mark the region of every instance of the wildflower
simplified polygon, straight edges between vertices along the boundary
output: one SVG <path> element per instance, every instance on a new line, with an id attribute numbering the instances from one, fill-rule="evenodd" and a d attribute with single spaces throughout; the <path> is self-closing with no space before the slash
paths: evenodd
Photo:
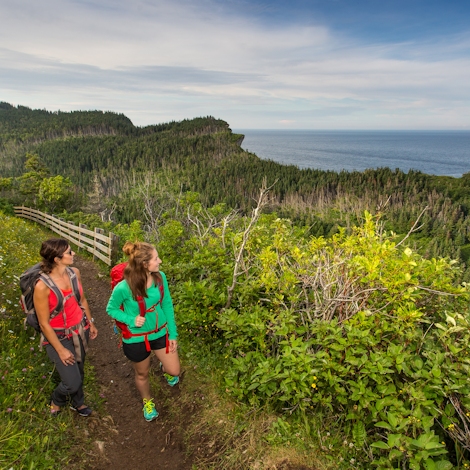
<path id="1" fill-rule="evenodd" d="M 12 330 L 8 330 L 9 333 L 13 334 L 15 332 Z"/>
<path id="2" fill-rule="evenodd" d="M 315 389 L 317 387 L 316 383 L 312 383 L 311 386 L 311 387 Z"/>
<path id="3" fill-rule="evenodd" d="M 14 410 L 12 408 L 8 408 L 5 410 L 9 413 L 10 413 Z"/>
<path id="4" fill-rule="evenodd" d="M 450 425 L 449 423 L 448 429 L 452 430 L 452 428 L 453 430 L 455 426 L 452 422 Z"/>
<path id="5" fill-rule="evenodd" d="M 46 376 L 44 375 L 43 374 L 42 379 L 46 379 Z"/>
<path id="6" fill-rule="evenodd" d="M 23 368 L 22 371 L 25 372 L 27 371 L 27 368 Z"/>
<path id="7" fill-rule="evenodd" d="M 33 351 L 34 351 L 34 347 L 30 347 L 30 350 Z"/>

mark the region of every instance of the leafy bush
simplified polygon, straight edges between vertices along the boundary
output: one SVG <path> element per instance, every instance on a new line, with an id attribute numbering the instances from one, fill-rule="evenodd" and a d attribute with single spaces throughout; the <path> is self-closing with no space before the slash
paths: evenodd
<path id="1" fill-rule="evenodd" d="M 189 282 L 178 292 L 179 322 L 207 343 L 218 338 L 232 362 L 225 374 L 227 388 L 236 398 L 256 406 L 268 406 L 280 413 L 288 412 L 303 419 L 307 431 L 316 421 L 316 416 L 322 414 L 328 423 L 334 420 L 352 446 L 331 451 L 345 455 L 345 459 L 381 468 L 451 468 L 450 457 L 462 464 L 462 455 L 454 455 L 452 442 L 462 451 L 470 444 L 465 418 L 470 409 L 470 385 L 467 346 L 470 339 L 467 286 L 456 284 L 461 269 L 450 259 L 426 259 L 395 240 L 394 236 L 377 231 L 376 221 L 367 213 L 364 224 L 348 235 L 342 230 L 330 239 L 307 237 L 287 220 L 264 217 L 252 231 L 243 257 L 244 271 L 237 281 L 237 295 L 230 308 L 223 308 L 222 287 L 204 281 L 204 275 L 196 282 Z M 216 269 L 215 258 L 220 258 L 213 249 L 213 259 L 204 258 L 204 262 Z M 230 240 L 236 244 L 241 238 L 235 233 Z"/>

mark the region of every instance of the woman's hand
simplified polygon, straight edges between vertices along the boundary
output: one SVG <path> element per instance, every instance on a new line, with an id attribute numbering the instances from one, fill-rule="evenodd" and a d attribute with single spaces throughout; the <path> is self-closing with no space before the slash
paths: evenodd
<path id="1" fill-rule="evenodd" d="M 141 327 L 145 322 L 145 317 L 138 315 L 137 317 L 136 315 L 134 322 L 136 327 Z"/>
<path id="2" fill-rule="evenodd" d="M 90 339 L 92 339 L 92 340 L 96 338 L 98 334 L 98 331 L 94 323 L 92 322 L 90 322 Z"/>
<path id="3" fill-rule="evenodd" d="M 176 352 L 178 347 L 177 342 L 177 340 L 169 340 L 169 350 L 171 353 Z"/>
<path id="4" fill-rule="evenodd" d="M 57 352 L 61 361 L 62 361 L 64 365 L 73 365 L 75 362 L 75 358 L 73 353 L 67 349 L 66 348 L 62 348 L 61 350 Z"/>

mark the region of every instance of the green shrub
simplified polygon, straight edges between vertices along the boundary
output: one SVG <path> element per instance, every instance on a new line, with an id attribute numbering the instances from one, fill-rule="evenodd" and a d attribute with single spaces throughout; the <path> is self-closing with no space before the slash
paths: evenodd
<path id="1" fill-rule="evenodd" d="M 227 342 L 228 357 L 232 356 L 232 365 L 226 372 L 226 385 L 236 397 L 258 406 L 267 405 L 280 412 L 290 411 L 313 423 L 318 413 L 334 416 L 354 446 L 347 458 L 362 459 L 365 465 L 383 468 L 452 468 L 446 456 L 449 450 L 443 441 L 456 442 L 461 449 L 467 446 L 470 436 L 465 435 L 466 423 L 461 416 L 469 412 L 470 378 L 470 363 L 467 352 L 470 336 L 467 287 L 456 285 L 459 269 L 453 261 L 446 259 L 425 259 L 405 246 L 398 246 L 393 237 L 376 233 L 374 220 L 367 213 L 364 225 L 348 235 L 342 230 L 329 240 L 302 237 L 291 230 L 288 221 L 277 220 L 248 247 L 251 270 L 241 291 L 250 285 L 254 296 L 258 293 L 258 303 L 222 310 L 217 325 Z M 368 452 L 356 452 L 364 447 Z M 456 406 L 464 413 L 455 412 Z"/>

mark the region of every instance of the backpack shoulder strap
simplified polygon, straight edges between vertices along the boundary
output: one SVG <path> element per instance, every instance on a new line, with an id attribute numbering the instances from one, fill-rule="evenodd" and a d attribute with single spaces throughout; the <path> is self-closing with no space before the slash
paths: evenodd
<path id="1" fill-rule="evenodd" d="M 147 313 L 145 303 L 145 301 L 142 296 L 138 296 L 137 299 L 138 304 L 140 313 L 139 314 L 140 316 L 145 317 L 146 313 Z"/>
<path id="2" fill-rule="evenodd" d="M 159 302 L 161 306 L 162 304 L 162 303 L 164 295 L 164 287 L 163 282 L 159 282 L 158 286 L 159 288 L 160 293 L 161 295 L 160 300 Z"/>
<path id="3" fill-rule="evenodd" d="M 57 304 L 55 308 L 51 313 L 51 318 L 57 315 L 63 308 L 64 298 L 63 294 L 61 290 L 53 281 L 48 274 L 41 272 L 38 279 L 42 280 L 46 285 L 50 289 L 53 291 L 57 299 Z"/>
<path id="4" fill-rule="evenodd" d="M 66 271 L 70 279 L 71 284 L 73 293 L 78 303 L 80 303 L 81 297 L 80 289 L 77 275 L 73 269 L 69 267 L 66 267 Z"/>

